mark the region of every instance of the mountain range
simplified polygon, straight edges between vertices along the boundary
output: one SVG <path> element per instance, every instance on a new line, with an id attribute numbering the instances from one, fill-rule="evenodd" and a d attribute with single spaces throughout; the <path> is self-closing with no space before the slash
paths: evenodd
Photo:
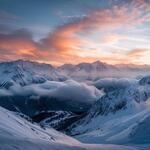
<path id="1" fill-rule="evenodd" d="M 67 64 L 57 67 L 47 64 L 21 60 L 0 63 L 0 134 L 0 149 L 4 150 L 9 149 L 13 150 L 18 149 L 31 149 L 32 144 L 32 150 L 49 149 L 55 150 L 60 148 L 66 150 L 80 149 L 81 150 L 141 150 L 139 149 L 149 150 L 150 142 L 150 75 L 150 66 L 117 65 L 110 65 L 99 61 L 92 63 L 81 63 L 77 65 Z"/>
<path id="2" fill-rule="evenodd" d="M 17 83 L 21 85 L 26 85 L 36 83 L 43 83 L 47 80 L 52 81 L 64 81 L 71 78 L 71 79 L 78 80 L 96 80 L 100 78 L 109 77 L 132 77 L 148 75 L 150 72 L 150 66 L 142 65 L 144 66 L 130 65 L 111 65 L 98 61 L 91 63 L 81 63 L 76 65 L 70 64 L 65 64 L 61 66 L 57 67 L 55 67 L 49 64 L 34 62 L 23 60 L 15 60 L 17 61 L 5 62 L 1 62 L 0 65 L 0 84 L 1 88 L 2 86 L 7 88 L 15 83 Z"/>

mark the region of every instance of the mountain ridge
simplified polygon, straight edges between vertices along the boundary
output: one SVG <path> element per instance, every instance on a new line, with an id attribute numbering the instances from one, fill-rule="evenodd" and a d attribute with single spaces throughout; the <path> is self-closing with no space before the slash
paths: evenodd
<path id="1" fill-rule="evenodd" d="M 4 85 L 8 87 L 15 83 L 14 82 L 19 84 L 23 86 L 26 85 L 33 83 L 42 83 L 48 80 L 51 81 L 64 81 L 68 79 L 73 79 L 78 81 L 89 80 L 96 80 L 100 78 L 109 77 L 136 77 L 145 76 L 149 74 L 150 74 L 150 66 L 124 65 L 111 65 L 104 62 L 98 61 L 96 61 L 92 63 L 87 63 L 83 62 L 76 65 L 70 64 L 65 64 L 61 66 L 57 67 L 54 66 L 50 64 L 36 62 L 32 61 L 24 60 L 19 59 L 19 60 L 12 61 L 6 62 L 1 62 L 0 65 L 0 71 L 1 69 L 0 76 L 1 76 L 0 81 L 0 86 Z"/>
<path id="2" fill-rule="evenodd" d="M 83 62 L 85 61 L 75 64 L 69 63 L 65 63 L 61 65 L 57 66 L 53 65 L 49 63 L 34 61 L 35 60 L 20 59 L 15 59 L 17 60 L 4 61 L 0 61 L 0 64 L 5 63 L 20 62 L 27 62 L 39 64 L 44 65 L 48 65 L 53 67 L 54 68 L 58 68 L 65 65 L 70 65 L 75 66 L 81 64 L 104 64 L 112 66 L 123 67 L 141 67 L 139 68 L 144 67 L 150 67 L 150 65 L 146 64 L 140 64 L 138 65 L 130 63 L 125 64 L 127 63 L 116 64 L 112 64 L 98 60 L 91 62 Z"/>

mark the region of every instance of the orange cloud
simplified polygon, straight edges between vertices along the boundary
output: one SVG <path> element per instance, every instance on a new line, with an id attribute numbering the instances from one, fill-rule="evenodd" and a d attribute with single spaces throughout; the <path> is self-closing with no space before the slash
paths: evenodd
<path id="1" fill-rule="evenodd" d="M 45 38 L 38 42 L 34 41 L 31 34 L 27 31 L 23 30 L 15 31 L 9 34 L 0 34 L 0 60 L 4 60 L 17 59 L 22 58 L 35 60 L 52 63 L 57 65 L 65 63 L 77 63 L 85 61 L 87 62 L 91 62 L 99 59 L 103 61 L 106 61 L 110 63 L 132 62 L 134 61 L 143 54 L 143 50 L 141 49 L 132 50 L 131 52 L 126 55 L 115 53 L 117 54 L 111 54 L 109 55 L 97 53 L 95 56 L 84 55 L 80 55 L 83 50 L 86 54 L 86 48 L 88 49 L 88 44 L 90 44 L 90 40 L 89 42 L 85 37 L 90 35 L 94 32 L 112 30 L 134 27 L 150 20 L 150 16 L 147 12 L 149 5 L 143 0 L 134 0 L 130 3 L 125 5 L 118 6 L 114 6 L 110 9 L 100 9 L 94 10 L 90 12 L 85 16 L 81 18 L 77 18 L 71 22 L 69 22 L 57 28 Z M 109 44 L 116 42 L 121 38 L 120 35 L 110 32 L 109 34 L 101 35 L 102 37 L 100 39 L 102 43 Z M 92 49 L 91 52 L 87 51 L 87 53 L 93 53 Z M 143 14 L 143 8 L 146 11 Z M 102 49 L 99 46 L 98 49 Z"/>
<path id="2" fill-rule="evenodd" d="M 59 51 L 65 53 L 72 52 L 76 53 L 78 51 L 75 47 L 83 47 L 86 43 L 86 41 L 80 36 L 79 35 L 83 33 L 88 36 L 90 34 L 92 34 L 92 31 L 99 30 L 115 29 L 119 28 L 132 27 L 142 23 L 145 21 L 145 22 L 149 21 L 149 16 L 147 13 L 143 13 L 143 9 L 147 10 L 147 2 L 146 4 L 144 0 L 140 1 L 133 1 L 127 5 L 117 6 L 113 6 L 112 9 L 99 9 L 92 11 L 84 17 L 80 18 L 77 18 L 73 21 L 63 25 L 54 30 L 53 33 L 50 33 L 49 36 L 42 40 L 43 45 L 48 49 Z M 104 37 L 102 41 L 107 43 L 108 42 L 112 43 L 120 39 L 119 38 L 118 36 L 113 34 L 113 35 L 109 34 L 109 35 Z"/>
<path id="3" fill-rule="evenodd" d="M 145 48 L 141 49 L 140 48 L 138 49 L 134 49 L 127 54 L 129 56 L 133 58 L 133 57 L 138 58 L 143 56 L 144 55 L 146 54 L 144 53 L 150 52 L 150 49 L 143 49 Z"/>
<path id="4" fill-rule="evenodd" d="M 23 29 L 19 30 L 17 30 L 9 34 L 0 34 L 0 54 L 3 55 L 4 58 L 14 59 L 16 58 L 25 57 L 23 56 L 33 57 L 36 52 L 37 47 L 37 43 L 35 43 L 32 39 L 32 35 L 27 31 Z"/>
<path id="5" fill-rule="evenodd" d="M 122 38 L 124 38 L 122 36 L 115 34 L 107 34 L 103 36 L 101 40 L 100 38 L 101 42 L 102 43 L 106 44 L 113 43 L 114 43 L 118 41 Z"/>

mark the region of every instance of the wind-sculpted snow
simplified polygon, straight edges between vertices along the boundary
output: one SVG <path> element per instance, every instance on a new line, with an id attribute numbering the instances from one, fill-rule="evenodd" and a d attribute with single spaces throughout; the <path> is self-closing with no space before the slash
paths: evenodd
<path id="1" fill-rule="evenodd" d="M 51 150 L 100 150 L 137 150 L 136 148 L 128 147 L 130 146 L 112 145 L 107 145 L 101 144 L 103 145 L 97 145 L 83 144 L 78 141 L 59 132 L 51 128 L 42 128 L 36 124 L 34 124 L 22 118 L 16 114 L 5 109 L 1 107 L 0 108 L 0 150 Z"/>
<path id="2" fill-rule="evenodd" d="M 102 92 L 94 87 L 95 86 L 89 86 L 84 83 L 79 83 L 75 81 L 71 80 L 68 80 L 64 82 L 48 81 L 44 82 L 46 83 L 38 84 L 34 84 L 23 86 L 16 84 L 12 86 L 7 89 L 0 89 L 0 97 L 1 97 L 0 101 L 0 105 L 7 108 L 11 110 L 19 109 L 22 112 L 26 114 L 31 116 L 30 111 L 31 108 L 32 114 L 33 115 L 37 112 L 44 110 L 49 110 L 53 109 L 58 110 L 63 110 L 72 111 L 70 110 L 77 111 L 84 111 L 88 109 L 94 102 L 102 96 Z M 28 114 L 29 111 L 30 113 Z"/>

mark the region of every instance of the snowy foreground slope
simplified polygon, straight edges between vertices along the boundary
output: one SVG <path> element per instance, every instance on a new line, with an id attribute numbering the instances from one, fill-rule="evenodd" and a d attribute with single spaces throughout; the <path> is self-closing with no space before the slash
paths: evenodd
<path id="1" fill-rule="evenodd" d="M 97 145 L 83 144 L 74 139 L 63 134 L 53 129 L 43 129 L 37 125 L 35 124 L 30 123 L 14 113 L 7 110 L 1 107 L 0 108 L 0 150 L 51 150 L 137 150 L 134 148 L 126 146 L 114 145 L 107 145 L 101 144 L 103 145 Z"/>

